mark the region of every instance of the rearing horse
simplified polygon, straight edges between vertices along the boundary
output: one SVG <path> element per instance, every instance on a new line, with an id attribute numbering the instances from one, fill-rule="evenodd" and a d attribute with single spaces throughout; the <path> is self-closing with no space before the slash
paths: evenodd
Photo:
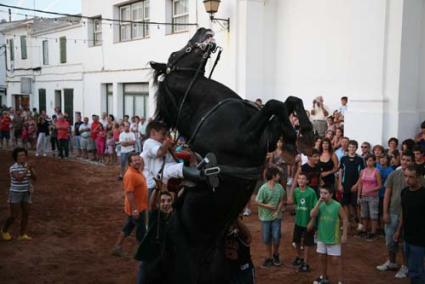
<path id="1" fill-rule="evenodd" d="M 205 183 L 201 182 L 192 188 L 187 188 L 176 203 L 175 211 L 166 229 L 166 241 L 154 263 L 147 263 L 147 283 L 226 283 L 226 275 L 220 261 L 222 257 L 221 244 L 224 232 L 242 210 L 250 198 L 260 174 L 267 152 L 273 150 L 279 137 L 283 136 L 285 143 L 285 158 L 292 162 L 297 150 L 308 154 L 313 146 L 313 135 L 312 126 L 307 116 L 301 100 L 295 97 L 288 97 L 284 103 L 276 100 L 268 101 L 261 110 L 242 99 L 229 88 L 204 76 L 206 62 L 217 49 L 214 39 L 214 33 L 208 29 L 200 28 L 183 48 L 171 54 L 167 64 L 163 64 L 151 62 L 151 67 L 155 70 L 154 79 L 158 84 L 156 118 L 162 120 L 188 138 L 191 149 L 203 155 L 212 151 L 216 156 L 221 172 L 219 176 L 220 184 L 214 191 Z M 297 114 L 300 123 L 298 134 L 289 121 L 289 114 Z M 162 271 L 163 266 L 168 269 Z"/>

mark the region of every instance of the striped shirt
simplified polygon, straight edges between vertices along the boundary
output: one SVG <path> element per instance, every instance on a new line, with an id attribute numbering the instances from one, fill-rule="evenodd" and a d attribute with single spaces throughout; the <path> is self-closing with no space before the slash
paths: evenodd
<path id="1" fill-rule="evenodd" d="M 31 183 L 30 179 L 31 175 L 31 173 L 27 168 L 20 164 L 16 163 L 14 163 L 10 168 L 10 174 L 11 182 L 10 191 L 15 192 L 26 192 L 30 190 Z M 15 173 L 22 174 L 22 173 L 26 174 L 22 180 L 17 180 L 14 176 Z"/>

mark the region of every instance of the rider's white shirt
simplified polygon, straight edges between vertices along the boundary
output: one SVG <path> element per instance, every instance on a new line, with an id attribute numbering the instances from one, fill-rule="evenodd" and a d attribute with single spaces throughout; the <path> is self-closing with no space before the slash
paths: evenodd
<path id="1" fill-rule="evenodd" d="M 155 185 L 153 178 L 157 176 L 163 165 L 163 157 L 158 158 L 157 153 L 162 144 L 159 142 L 151 138 L 149 138 L 144 142 L 143 147 L 143 151 L 141 155 L 144 161 L 145 166 L 144 169 L 144 174 L 146 178 L 148 183 L 148 188 Z M 170 153 L 167 153 L 165 157 L 165 161 L 167 164 L 171 163 L 175 163 Z"/>

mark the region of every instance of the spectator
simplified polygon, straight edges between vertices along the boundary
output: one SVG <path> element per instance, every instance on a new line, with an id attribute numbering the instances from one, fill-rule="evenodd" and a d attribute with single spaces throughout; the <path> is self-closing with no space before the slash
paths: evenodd
<path id="1" fill-rule="evenodd" d="M 333 151 L 330 139 L 324 138 L 321 145 L 320 150 L 320 157 L 319 164 L 321 171 L 321 175 L 323 183 L 323 186 L 329 188 L 333 190 L 335 189 L 335 174 L 338 170 L 339 165 L 337 157 Z"/>
<path id="2" fill-rule="evenodd" d="M 143 160 L 135 153 L 130 153 L 126 156 L 129 166 L 124 177 L 123 183 L 125 195 L 124 210 L 127 216 L 126 222 L 112 250 L 113 255 L 119 256 L 123 256 L 125 255 L 122 249 L 123 242 L 136 227 L 136 238 L 139 243 L 141 242 L 145 234 L 145 215 L 148 208 L 148 196 L 146 180 L 140 169 L 143 168 Z"/>
<path id="3" fill-rule="evenodd" d="M 49 125 L 48 123 L 43 116 L 40 116 L 39 119 L 37 126 L 37 136 L 36 155 L 37 157 L 42 153 L 45 158 L 47 155 L 47 147 L 49 132 Z"/>
<path id="4" fill-rule="evenodd" d="M 390 159 L 388 155 L 385 154 L 379 158 L 376 168 L 379 170 L 382 180 L 382 184 L 385 185 L 385 183 L 387 178 L 394 170 L 390 165 Z M 383 229 L 384 228 L 383 219 L 383 202 L 385 194 L 385 186 L 384 187 L 383 185 L 379 191 L 379 216 L 378 214 L 379 220 L 379 227 Z"/>
<path id="5" fill-rule="evenodd" d="M 75 146 L 77 150 L 77 157 L 81 157 L 82 152 L 81 145 L 81 138 L 80 127 L 83 123 L 83 121 L 81 119 L 81 114 L 80 112 L 76 112 L 76 120 L 74 124 L 74 134 Z"/>
<path id="6" fill-rule="evenodd" d="M 258 215 L 261 222 L 262 230 L 261 228 L 262 235 L 262 239 L 267 251 L 267 256 L 263 263 L 263 267 L 280 266 L 281 264 L 279 256 L 279 250 L 281 234 L 281 230 L 282 214 L 281 210 L 283 205 L 283 198 L 285 194 L 285 191 L 279 182 L 280 178 L 280 173 L 278 169 L 274 167 L 266 169 L 266 178 L 267 182 L 261 186 L 256 197 L 256 201 L 258 208 Z"/>
<path id="7" fill-rule="evenodd" d="M 136 140 L 135 146 L 135 150 L 137 153 L 141 153 L 141 143 L 139 129 L 139 124 L 140 120 L 138 116 L 133 116 L 131 119 L 130 130 L 133 134 L 134 133 Z"/>
<path id="8" fill-rule="evenodd" d="M 316 205 L 312 210 L 310 214 L 312 219 L 318 218 L 317 231 L 317 252 L 320 257 L 321 274 L 313 283 L 319 284 L 324 283 L 329 283 L 328 276 L 328 256 L 331 256 L 332 266 L 332 270 L 337 271 L 338 279 L 338 283 L 342 283 L 342 271 L 343 269 L 341 259 L 341 242 L 345 243 L 347 239 L 348 220 L 345 213 L 340 204 L 332 198 L 333 192 L 332 190 L 321 186 L 320 191 L 320 197 Z M 343 232 L 341 238 L 340 227 L 340 218 L 343 222 Z"/>
<path id="9" fill-rule="evenodd" d="M 147 123 L 145 118 L 142 115 L 140 118 L 139 129 L 140 137 L 142 144 L 143 147 L 143 143 L 146 138 L 147 140 L 146 129 Z"/>
<path id="10" fill-rule="evenodd" d="M 327 116 L 327 131 L 331 130 L 334 134 L 336 130 L 336 126 L 334 122 L 334 118 L 333 116 L 329 116 L 328 118 Z"/>
<path id="11" fill-rule="evenodd" d="M 333 140 L 335 133 L 334 135 L 334 131 L 330 130 L 326 130 L 325 137 L 326 138 L 330 140 L 331 141 Z"/>
<path id="12" fill-rule="evenodd" d="M 10 133 L 11 128 L 12 120 L 10 117 L 9 112 L 5 111 L 4 111 L 0 118 L 0 147 L 3 148 L 7 148 L 9 147 Z M 5 144 L 4 141 L 4 140 L 6 140 Z"/>
<path id="13" fill-rule="evenodd" d="M 334 149 L 337 149 L 341 147 L 341 142 L 344 137 L 343 134 L 343 129 L 341 127 L 337 127 L 339 128 L 336 128 L 335 135 L 331 141 L 332 141 L 332 145 Z M 348 142 L 347 140 L 346 142 Z"/>
<path id="14" fill-rule="evenodd" d="M 338 189 L 342 194 L 342 205 L 350 222 L 358 223 L 358 230 L 362 231 L 363 227 L 359 221 L 359 215 L 357 211 L 358 204 L 357 203 L 357 196 L 358 188 L 357 184 L 360 174 L 361 170 L 364 169 L 364 160 L 359 156 L 356 153 L 358 147 L 358 143 L 354 140 L 350 140 L 348 143 L 348 154 L 341 158 L 338 182 L 339 184 Z"/>
<path id="15" fill-rule="evenodd" d="M 95 143 L 96 143 L 96 147 L 97 155 L 99 162 L 103 163 L 104 161 L 105 148 L 106 140 L 106 132 L 103 126 L 103 124 L 99 124 L 98 131 Z"/>
<path id="16" fill-rule="evenodd" d="M 136 142 L 136 139 L 134 133 L 130 132 L 130 126 L 128 122 L 124 122 L 124 131 L 119 135 L 120 151 L 120 174 L 118 178 L 120 180 L 122 180 L 123 175 L 127 166 L 128 157 L 130 153 L 134 151 L 134 146 Z"/>
<path id="17" fill-rule="evenodd" d="M 287 162 L 285 161 L 283 156 L 284 152 L 284 141 L 282 137 L 277 141 L 277 142 L 275 151 L 269 153 L 267 157 L 267 161 L 268 167 L 276 167 L 280 172 L 279 177 L 280 175 L 280 178 L 279 183 L 285 188 L 287 183 L 288 175 L 288 170 L 289 166 Z"/>
<path id="18" fill-rule="evenodd" d="M 341 105 L 338 110 L 340 114 L 341 113 L 344 117 L 345 114 L 348 110 L 347 104 L 348 102 L 348 98 L 347 96 L 343 96 L 342 98 L 341 96 Z"/>
<path id="19" fill-rule="evenodd" d="M 424 149 L 425 149 L 425 121 L 423 121 L 420 126 L 421 130 L 422 131 L 418 133 L 415 138 L 416 143 Z"/>
<path id="20" fill-rule="evenodd" d="M 58 144 L 59 156 L 61 159 L 65 158 L 67 159 L 69 155 L 69 138 L 70 134 L 69 131 L 70 125 L 68 121 L 62 116 L 64 115 L 59 115 L 57 120 L 56 123 L 57 134 Z"/>
<path id="21" fill-rule="evenodd" d="M 108 124 L 108 114 L 105 112 L 103 112 L 101 117 L 100 122 L 102 125 L 104 129 L 106 129 Z"/>
<path id="22" fill-rule="evenodd" d="M 370 241 L 375 240 L 376 234 L 379 209 L 379 198 L 378 193 L 382 185 L 382 179 L 378 169 L 376 169 L 375 164 L 376 160 L 374 155 L 370 155 L 365 158 L 366 163 L 366 167 L 361 171 L 359 180 L 358 181 L 358 198 L 360 202 L 361 210 L 361 218 L 364 230 L 360 234 Z M 367 232 L 370 224 L 371 231 Z"/>
<path id="23" fill-rule="evenodd" d="M 388 141 L 388 155 L 392 155 L 393 152 L 398 149 L 399 140 L 397 138 L 393 137 L 391 137 Z"/>
<path id="24" fill-rule="evenodd" d="M 258 107 L 259 108 L 261 109 L 263 106 L 263 104 L 262 99 L 258 98 L 257 98 L 255 102 L 255 103 Z"/>
<path id="25" fill-rule="evenodd" d="M 296 208 L 295 221 L 293 235 L 293 242 L 296 248 L 297 256 L 292 264 L 299 267 L 299 272 L 309 272 L 310 270 L 308 258 L 309 254 L 309 247 L 314 246 L 314 234 L 313 230 L 308 230 L 307 228 L 310 221 L 310 213 L 317 202 L 316 192 L 311 187 L 307 186 L 307 174 L 302 172 L 298 174 L 298 186 L 294 191 L 292 195 L 288 195 L 288 204 L 295 204 Z M 302 247 L 304 247 L 304 255 L 301 254 Z"/>
<path id="26" fill-rule="evenodd" d="M 20 138 L 21 140 L 22 130 L 24 126 L 24 120 L 21 114 L 22 114 L 20 110 L 17 110 L 15 114 L 12 121 L 13 125 L 14 135 L 15 142 L 15 146 L 17 146 L 19 141 Z"/>
<path id="27" fill-rule="evenodd" d="M 342 157 L 346 155 L 348 151 L 349 139 L 348 137 L 342 137 L 339 143 L 340 143 L 340 147 L 335 151 L 335 153 L 337 157 L 339 162 L 341 161 Z"/>
<path id="28" fill-rule="evenodd" d="M 388 252 L 388 260 L 383 264 L 375 267 L 380 271 L 394 270 L 398 268 L 396 261 L 396 257 L 398 250 L 398 242 L 394 241 L 393 237 L 399 225 L 401 216 L 401 191 L 407 186 L 404 177 L 404 171 L 413 161 L 412 152 L 403 152 L 401 159 L 401 167 L 390 174 L 387 179 L 385 185 L 386 188 L 384 196 L 383 209 L 383 220 L 385 224 L 385 235 L 386 245 Z M 407 277 L 408 270 L 405 264 L 406 262 L 404 253 L 402 253 L 403 263 L 395 276 L 397 278 L 403 278 Z"/>
<path id="29" fill-rule="evenodd" d="M 33 239 L 27 234 L 27 228 L 28 222 L 33 189 L 32 187 L 31 180 L 35 180 L 36 178 L 35 172 L 31 165 L 27 162 L 28 152 L 23 148 L 15 148 L 12 153 L 12 156 L 15 162 L 9 169 L 10 174 L 11 184 L 9 194 L 10 216 L 8 217 L 1 230 L 2 239 L 8 241 L 12 239 L 12 237 L 9 232 L 9 228 L 18 216 L 21 210 L 21 226 L 18 240 L 29 240 Z"/>
<path id="30" fill-rule="evenodd" d="M 378 159 L 382 156 L 384 155 L 385 151 L 384 147 L 381 145 L 376 145 L 372 148 L 372 152 L 375 157 L 376 161 L 377 159 L 377 163 L 379 162 Z"/>
<path id="31" fill-rule="evenodd" d="M 50 135 L 50 139 L 52 152 L 54 158 L 56 155 L 56 149 L 58 146 L 57 131 L 56 124 L 57 120 L 57 116 L 55 115 L 52 116 L 52 121 L 49 127 L 51 128 L 49 129 Z"/>
<path id="32" fill-rule="evenodd" d="M 311 111 L 310 119 L 312 120 L 314 130 L 316 131 L 319 136 L 324 137 L 327 126 L 326 118 L 329 114 L 329 112 L 326 107 L 323 103 L 323 98 L 324 97 L 320 96 L 313 100 L 313 107 Z"/>
<path id="33" fill-rule="evenodd" d="M 314 148 L 306 163 L 301 166 L 297 171 L 294 178 L 295 182 L 292 183 L 291 188 L 288 195 L 292 195 L 292 193 L 297 185 L 298 176 L 301 172 L 305 174 L 308 182 L 308 186 L 312 188 L 315 192 L 318 198 L 319 194 L 319 188 L 322 182 L 321 177 L 321 170 L 319 166 L 320 152 Z"/>
<path id="34" fill-rule="evenodd" d="M 115 159 L 115 140 L 114 140 L 112 131 L 108 131 L 110 132 L 107 132 L 106 145 L 106 152 L 105 150 L 106 158 L 106 163 L 108 164 L 112 164 Z"/>
<path id="35" fill-rule="evenodd" d="M 371 144 L 368 142 L 363 142 L 361 145 L 361 156 L 364 160 L 366 157 L 367 156 L 371 154 Z"/>
<path id="36" fill-rule="evenodd" d="M 390 163 L 392 168 L 395 170 L 400 166 L 400 152 L 398 150 L 394 150 L 392 153 L 391 157 L 390 155 L 391 160 Z"/>
<path id="37" fill-rule="evenodd" d="M 403 151 L 407 151 L 412 152 L 413 150 L 414 145 L 415 147 L 415 142 L 414 140 L 409 138 L 409 139 L 404 140 L 402 143 L 401 150 Z"/>
<path id="38" fill-rule="evenodd" d="M 92 149 L 91 144 L 92 146 L 91 137 L 91 127 L 89 124 L 89 120 L 88 116 L 83 118 L 83 122 L 78 128 L 78 130 L 80 134 L 80 146 L 82 153 L 83 158 L 88 159 L 88 154 Z"/>
<path id="39" fill-rule="evenodd" d="M 412 284 L 421 283 L 425 283 L 425 269 L 424 265 L 425 247 L 425 220 L 423 217 L 425 214 L 425 189 L 421 180 L 422 176 L 417 170 L 415 166 L 409 165 L 404 172 L 405 181 L 408 187 L 403 189 L 401 195 L 401 202 L 402 208 L 401 215 L 402 217 L 395 235 L 395 240 L 399 240 L 402 227 L 405 243 L 405 251 L 407 260 L 409 275 Z"/>
<path id="40" fill-rule="evenodd" d="M 95 144 L 100 125 L 99 118 L 97 115 L 92 115 L 91 133 L 92 150 L 93 154 L 93 160 L 97 160 L 96 151 L 96 144 Z"/>
<path id="41" fill-rule="evenodd" d="M 421 146 L 417 145 L 413 147 L 414 160 L 414 164 L 419 175 L 424 176 L 425 176 L 425 158 L 424 153 L 425 151 Z"/>
<path id="42" fill-rule="evenodd" d="M 318 150 L 319 152 L 320 150 L 320 149 L 322 142 L 322 138 L 320 137 L 316 137 L 315 140 L 314 144 L 314 148 Z"/>

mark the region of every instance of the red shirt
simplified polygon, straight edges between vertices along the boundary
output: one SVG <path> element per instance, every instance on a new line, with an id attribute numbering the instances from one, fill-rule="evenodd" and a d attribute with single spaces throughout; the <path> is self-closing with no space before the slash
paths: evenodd
<path id="1" fill-rule="evenodd" d="M 93 123 L 91 125 L 91 137 L 94 141 L 95 139 L 96 141 L 97 135 L 99 131 L 100 122 L 98 121 L 93 121 Z"/>
<path id="2" fill-rule="evenodd" d="M 0 123 L 0 130 L 3 131 L 10 131 L 11 120 L 12 119 L 8 116 L 3 115 L 1 118 Z"/>
<path id="3" fill-rule="evenodd" d="M 58 119 L 56 123 L 57 133 L 57 139 L 68 139 L 69 137 L 69 129 L 70 125 L 68 121 L 62 118 L 63 119 Z"/>

